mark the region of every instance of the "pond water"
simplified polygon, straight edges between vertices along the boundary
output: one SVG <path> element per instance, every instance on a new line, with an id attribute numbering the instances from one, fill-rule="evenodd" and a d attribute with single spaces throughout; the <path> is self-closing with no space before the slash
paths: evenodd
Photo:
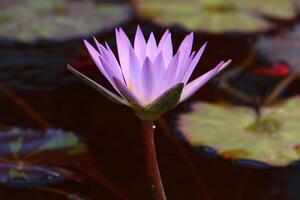
<path id="1" fill-rule="evenodd" d="M 47 167 L 61 167 L 75 172 L 80 179 L 68 179 L 52 185 L 35 186 L 27 185 L 17 187 L 13 185 L 0 184 L 0 198 L 12 200 L 17 199 L 31 200 L 72 199 L 79 199 L 79 195 L 84 199 L 98 200 L 103 199 L 116 200 L 120 198 L 99 179 L 101 173 L 112 183 L 115 190 L 121 191 L 132 199 L 150 200 L 151 196 L 144 159 L 141 130 L 141 124 L 130 109 L 113 103 L 107 100 L 66 70 L 66 64 L 71 63 L 81 71 L 108 86 L 91 61 L 80 40 L 55 43 L 44 43 L 24 45 L 4 42 L 0 46 L 0 83 L 4 85 L 0 90 L 0 123 L 8 127 L 14 126 L 39 130 L 44 130 L 47 126 L 75 132 L 87 144 L 90 156 L 81 158 L 63 157 L 59 162 L 48 164 L 51 157 L 55 158 L 61 156 L 62 152 L 58 151 L 52 154 L 46 154 L 32 161 L 15 158 L 13 160 L 38 163 Z M 158 124 L 155 129 L 155 137 L 158 157 L 162 178 L 168 199 L 173 200 L 192 199 L 204 199 L 202 195 L 204 187 L 211 199 L 241 199 L 245 200 L 256 199 L 268 200 L 299 199 L 300 195 L 298 191 L 300 172 L 298 168 L 279 168 L 257 169 L 249 167 L 239 166 L 228 160 L 199 154 L 192 150 L 190 146 L 181 141 L 176 139 L 176 146 L 173 139 L 167 134 L 175 135 L 174 126 L 174 115 L 187 109 L 190 102 L 197 100 L 214 101 L 223 100 L 238 101 L 216 86 L 217 78 L 203 88 L 192 98 L 163 117 L 168 124 L 167 131 Z M 195 75 L 202 73 L 217 63 L 222 58 L 233 58 L 235 63 L 239 63 L 247 57 L 251 48 L 250 36 L 239 37 L 235 36 L 212 36 L 198 34 L 194 48 L 199 47 L 204 41 L 209 40 L 207 51 L 198 66 Z M 124 26 L 126 31 L 133 35 L 137 23 L 141 23 L 145 30 L 154 30 L 157 35 L 161 35 L 163 31 L 150 24 L 144 24 L 140 22 L 133 22 Z M 178 153 L 178 148 L 186 152 L 192 161 L 198 175 L 197 183 L 189 168 Z M 114 35 L 112 31 L 98 36 L 101 41 L 107 41 L 114 46 Z M 293 85 L 286 95 L 297 93 L 297 84 L 293 82 Z M 175 34 L 180 40 L 186 34 L 175 28 Z M 255 89 L 248 80 L 244 80 L 246 87 Z M 38 119 L 32 112 L 32 109 L 39 115 Z"/>

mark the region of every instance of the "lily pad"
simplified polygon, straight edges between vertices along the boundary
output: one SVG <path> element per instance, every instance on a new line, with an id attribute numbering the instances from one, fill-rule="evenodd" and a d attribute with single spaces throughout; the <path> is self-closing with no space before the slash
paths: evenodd
<path id="1" fill-rule="evenodd" d="M 0 38 L 18 40 L 24 42 L 29 42 L 42 39 L 53 40 L 58 40 L 71 39 L 88 35 L 101 31 L 113 28 L 118 25 L 128 20 L 131 16 L 131 9 L 129 5 L 125 3 L 120 4 L 112 3 L 97 3 L 93 1 L 52 0 L 3 0 L 0 3 L 0 24 L 1 28 L 0 33 Z"/>
<path id="2" fill-rule="evenodd" d="M 21 158 L 24 154 L 28 160 L 29 156 L 34 156 L 38 154 L 42 154 L 48 151 L 57 151 L 65 150 L 65 154 L 69 155 L 73 155 L 83 153 L 87 151 L 87 148 L 83 142 L 72 132 L 66 132 L 62 130 L 58 129 L 48 129 L 44 131 L 36 131 L 28 129 L 14 128 L 7 130 L 3 131 L 2 129 L 0 132 L 0 159 L 9 157 L 12 158 Z"/>
<path id="3" fill-rule="evenodd" d="M 44 131 L 34 131 L 29 129 L 14 128 L 7 130 L 0 130 L 0 183 L 17 186 L 32 185 L 42 185 L 55 184 L 64 180 L 67 179 L 75 180 L 77 175 L 71 171 L 63 168 L 53 167 L 54 166 L 68 166 L 66 165 L 72 166 L 75 162 L 79 162 L 79 156 L 83 155 L 88 152 L 86 145 L 72 132 L 67 132 L 57 129 L 48 129 Z"/>
<path id="4" fill-rule="evenodd" d="M 265 38 L 260 39 L 257 45 L 259 54 L 264 59 L 272 64 L 274 64 L 278 62 L 283 62 L 288 63 L 291 69 L 291 72 L 296 74 L 299 75 L 300 73 L 300 59 L 299 55 L 300 49 L 300 26 L 296 26 L 292 31 L 287 31 L 279 34 L 273 37 Z"/>
<path id="5" fill-rule="evenodd" d="M 150 19 L 159 24 L 166 26 L 178 25 L 183 27 L 190 31 L 197 31 L 213 33 L 236 32 L 246 33 L 251 32 L 264 31 L 272 27 L 272 24 L 265 17 L 283 20 L 291 20 L 296 17 L 295 2 L 288 0 L 267 0 L 263 1 L 257 0 L 242 0 L 238 1 L 234 0 L 189 0 L 185 1 L 177 0 L 171 3 L 167 0 L 157 0 L 153 1 L 143 0 L 136 0 L 136 13 L 142 18 Z"/>
<path id="6" fill-rule="evenodd" d="M 18 162 L 14 163 L 0 163 L 0 183 L 16 187 L 16 186 L 21 187 L 21 186 L 46 185 L 51 185 L 59 183 L 65 179 L 65 176 L 54 169 L 52 169 L 48 167 L 44 167 L 30 164 L 22 162 Z"/>
<path id="7" fill-rule="evenodd" d="M 180 115 L 178 122 L 178 128 L 187 142 L 197 149 L 206 148 L 223 157 L 234 160 L 240 163 L 251 165 L 256 163 L 260 166 L 286 166 L 294 163 L 300 159 L 300 137 L 299 133 L 300 129 L 300 97 L 294 97 L 287 101 L 272 107 L 262 107 L 260 117 L 258 117 L 253 109 L 247 107 L 237 106 L 230 106 L 224 107 L 207 103 L 193 103 L 191 112 Z"/>

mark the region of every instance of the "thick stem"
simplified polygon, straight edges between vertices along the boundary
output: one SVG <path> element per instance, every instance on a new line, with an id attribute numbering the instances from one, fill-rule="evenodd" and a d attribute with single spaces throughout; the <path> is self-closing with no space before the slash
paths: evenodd
<path id="1" fill-rule="evenodd" d="M 154 141 L 153 128 L 153 121 L 144 121 L 142 122 L 143 130 L 143 139 L 144 145 L 145 157 L 148 175 L 149 178 L 151 183 L 151 187 L 154 199 L 157 200 L 166 200 L 166 197 L 161 179 L 158 165 L 157 160 Z"/>

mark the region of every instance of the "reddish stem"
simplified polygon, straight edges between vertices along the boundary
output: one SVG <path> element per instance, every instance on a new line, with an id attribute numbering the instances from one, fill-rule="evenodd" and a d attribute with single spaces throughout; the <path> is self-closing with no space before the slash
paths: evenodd
<path id="1" fill-rule="evenodd" d="M 166 200 L 166 197 L 161 179 L 156 155 L 154 139 L 153 130 L 153 121 L 148 121 L 144 120 L 143 122 L 142 120 L 143 133 L 143 137 L 144 147 L 146 166 L 147 166 L 148 178 L 150 179 L 152 192 L 153 196 L 155 200 Z"/>
<path id="2" fill-rule="evenodd" d="M 7 87 L 2 83 L 0 81 L 0 89 L 2 92 L 4 94 L 9 98 L 20 108 L 27 114 L 36 122 L 41 126 L 44 128 L 49 128 L 50 126 L 47 121 L 43 119 L 40 115 L 31 108 L 24 100 L 19 97 Z"/>
<path id="3" fill-rule="evenodd" d="M 203 200 L 209 200 L 211 199 L 207 190 L 207 189 L 203 183 L 203 179 L 199 172 L 198 168 L 195 166 L 192 160 L 186 151 L 183 147 L 181 143 L 172 135 L 170 130 L 168 126 L 164 120 L 162 119 L 164 118 L 161 118 L 157 121 L 160 128 L 161 128 L 163 133 L 166 137 L 175 147 L 179 156 L 180 156 L 183 161 L 188 168 L 195 183 L 201 194 Z"/>

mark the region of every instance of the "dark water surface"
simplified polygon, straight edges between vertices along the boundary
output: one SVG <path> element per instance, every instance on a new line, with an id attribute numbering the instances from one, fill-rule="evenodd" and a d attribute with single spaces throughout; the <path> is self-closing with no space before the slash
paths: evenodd
<path id="1" fill-rule="evenodd" d="M 134 115 L 131 110 L 107 100 L 81 81 L 73 77 L 65 67 L 67 63 L 74 63 L 78 69 L 107 85 L 96 68 L 93 64 L 90 64 L 91 58 L 87 57 L 82 41 L 75 41 L 71 46 L 68 42 L 53 45 L 50 49 L 46 45 L 30 47 L 19 45 L 1 45 L 0 50 L 1 72 L 0 79 L 4 84 L 25 101 L 45 119 L 52 127 L 70 130 L 80 134 L 89 147 L 97 168 L 118 188 L 128 194 L 132 199 L 145 200 L 150 200 L 151 196 L 145 168 L 140 121 Z M 211 196 L 210 200 L 232 200 L 241 195 L 240 200 L 256 199 L 266 200 L 299 199 L 300 195 L 296 186 L 299 173 L 297 169 L 252 169 L 238 166 L 227 160 L 205 156 L 194 152 L 188 145 L 181 142 L 181 146 L 190 156 L 202 177 L 202 181 Z M 162 131 L 161 127 L 157 126 L 155 132 L 157 151 L 162 178 L 169 200 L 196 200 L 203 199 L 190 172 L 178 154 L 175 147 Z M 233 36 L 227 37 L 197 36 L 194 48 L 198 48 L 205 40 L 209 41 L 207 49 L 196 71 L 196 76 L 214 66 L 219 60 L 232 58 L 236 64 L 247 58 L 251 44 L 249 38 Z M 38 129 L 43 128 L 25 113 L 9 98 L 0 91 L 0 123 L 10 126 Z M 81 182 L 67 181 L 51 187 L 78 194 L 94 200 L 107 199 L 111 200 L 118 199 L 114 194 L 90 178 L 86 178 Z M 2 185 L 0 189 L 0 199 L 17 200 L 37 200 L 68 199 L 63 196 L 53 192 L 30 187 L 26 188 L 16 188 Z M 173 124 L 173 117 L 175 113 L 184 111 L 190 102 L 199 99 L 208 101 L 227 100 L 229 95 L 219 89 L 211 82 L 201 90 L 190 100 L 180 106 L 164 117 L 169 124 Z M 108 33 L 98 38 L 102 41 L 107 40 L 113 45 L 113 33 Z M 127 29 L 133 34 L 134 25 L 127 25 Z M 184 34 L 176 30 L 174 35 L 183 38 Z M 16 56 L 10 57 L 6 54 L 14 52 Z M 47 56 L 43 60 L 39 60 L 41 55 Z M 157 29 L 157 35 L 161 35 L 162 31 Z M 31 57 L 24 55 L 27 51 Z M 151 30 L 150 24 L 146 30 Z M 29 59 L 28 64 L 23 60 Z M 71 162 L 70 169 L 74 169 Z M 84 173 L 78 172 L 84 177 Z M 33 65 L 34 60 L 38 63 Z M 62 46 L 66 50 L 61 50 Z M 51 57 L 48 52 L 52 52 Z"/>

